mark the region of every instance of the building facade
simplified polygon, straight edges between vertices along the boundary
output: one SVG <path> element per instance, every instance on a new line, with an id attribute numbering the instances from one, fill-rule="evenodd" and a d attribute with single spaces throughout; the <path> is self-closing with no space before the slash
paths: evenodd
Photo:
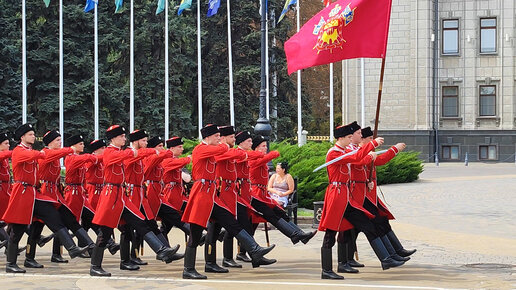
<path id="1" fill-rule="evenodd" d="M 379 126 L 381 135 L 385 136 L 387 143 L 406 142 L 411 150 L 422 151 L 421 158 L 433 161 L 436 153 L 440 161 L 464 161 L 467 155 L 468 161 L 484 161 L 515 162 L 516 144 L 516 5 L 514 0 L 419 0 L 415 1 L 393 0 Z M 344 123 L 362 119 L 361 84 L 361 60 L 345 60 L 342 64 L 342 114 Z M 374 126 L 374 122 L 380 75 L 381 59 L 366 59 L 364 67 L 365 113 L 364 126 Z"/>

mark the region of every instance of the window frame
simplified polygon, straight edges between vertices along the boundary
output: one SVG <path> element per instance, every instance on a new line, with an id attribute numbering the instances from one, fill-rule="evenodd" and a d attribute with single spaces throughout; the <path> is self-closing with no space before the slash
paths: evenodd
<path id="1" fill-rule="evenodd" d="M 489 84 L 491 85 L 479 85 L 479 91 L 478 89 L 479 95 L 478 104 L 478 116 L 481 117 L 489 118 L 496 117 L 497 115 L 497 86 L 495 85 Z M 482 97 L 486 97 L 487 96 L 493 96 L 494 98 L 494 114 L 492 115 L 483 115 L 482 112 Z M 494 87 L 494 94 L 483 95 L 481 92 L 483 87 Z"/>
<path id="2" fill-rule="evenodd" d="M 499 159 L 498 145 L 496 144 L 479 144 L 478 147 L 478 160 L 481 161 L 498 161 Z M 495 149 L 496 156 L 493 158 L 489 158 L 489 149 L 490 147 L 494 147 Z M 481 151 L 482 147 L 486 147 L 487 149 L 487 158 L 481 158 Z"/>
<path id="3" fill-rule="evenodd" d="M 497 27 L 498 25 L 497 17 L 481 17 L 479 20 L 479 54 L 485 55 L 496 54 L 498 53 L 498 39 L 497 35 L 498 31 Z M 486 30 L 493 29 L 494 29 L 494 36 L 495 34 L 494 40 L 494 44 L 495 50 L 493 51 L 485 51 L 487 52 L 482 51 L 482 32 L 485 28 Z M 482 24 L 482 20 L 492 20 L 496 21 L 494 26 L 489 26 L 483 27 Z"/>
<path id="4" fill-rule="evenodd" d="M 442 19 L 441 24 L 442 29 L 441 34 L 441 55 L 446 56 L 459 56 L 460 54 L 460 47 L 461 49 L 460 42 L 460 19 L 456 18 L 452 18 L 454 19 Z M 455 52 L 445 52 L 444 49 L 445 39 L 444 34 L 445 36 L 445 31 L 456 31 L 457 33 L 456 42 L 457 40 L 457 51 Z M 456 21 L 457 23 L 457 27 L 455 28 L 445 28 L 445 25 L 444 25 L 446 21 Z"/>
<path id="5" fill-rule="evenodd" d="M 460 145 L 458 144 L 445 144 L 441 145 L 441 158 L 442 160 L 451 161 L 459 161 L 461 160 L 461 156 Z M 452 149 L 452 147 L 456 147 L 458 151 L 458 158 L 451 158 L 452 154 L 451 155 Z M 449 156 L 445 156 L 444 151 L 445 147 L 448 147 L 449 149 Z"/>
<path id="6" fill-rule="evenodd" d="M 441 89 L 441 117 L 444 119 L 448 118 L 455 119 L 453 118 L 458 118 L 460 114 L 459 95 L 459 87 L 457 86 L 442 86 Z M 452 97 L 456 98 L 456 115 L 452 116 L 445 116 L 444 113 L 445 112 L 444 107 L 444 99 L 447 98 L 454 98 Z M 456 95 L 445 95 L 445 88 L 456 88 Z"/>

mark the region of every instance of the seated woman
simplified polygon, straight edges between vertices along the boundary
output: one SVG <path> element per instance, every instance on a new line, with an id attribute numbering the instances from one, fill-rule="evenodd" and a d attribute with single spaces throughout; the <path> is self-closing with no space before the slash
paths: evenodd
<path id="1" fill-rule="evenodd" d="M 288 163 L 283 162 L 277 164 L 276 169 L 276 173 L 271 176 L 268 183 L 268 191 L 271 198 L 277 201 L 282 207 L 286 207 L 288 204 L 288 197 L 294 190 L 294 180 L 292 176 L 288 172 Z"/>

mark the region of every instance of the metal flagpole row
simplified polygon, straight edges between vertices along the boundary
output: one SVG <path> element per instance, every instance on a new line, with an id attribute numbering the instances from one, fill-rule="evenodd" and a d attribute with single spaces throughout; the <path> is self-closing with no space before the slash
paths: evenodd
<path id="1" fill-rule="evenodd" d="M 365 63 L 364 58 L 361 58 L 361 126 L 365 127 Z"/>
<path id="2" fill-rule="evenodd" d="M 24 0 L 22 2 L 22 124 L 25 124 L 27 121 L 27 79 L 26 56 L 26 1 Z"/>
<path id="3" fill-rule="evenodd" d="M 130 131 L 132 132 L 134 129 L 134 13 L 133 0 L 131 0 L 130 7 Z"/>
<path id="4" fill-rule="evenodd" d="M 97 3 L 95 3 L 94 12 L 94 136 L 95 140 L 99 139 L 99 92 L 98 59 L 98 14 Z"/>
<path id="5" fill-rule="evenodd" d="M 169 140 L 169 39 L 168 16 L 168 11 L 169 1 L 165 0 L 165 132 L 164 136 L 165 140 Z"/>
<path id="6" fill-rule="evenodd" d="M 230 108 L 230 122 L 231 126 L 235 126 L 235 120 L 234 103 L 233 82 L 233 78 L 232 55 L 232 50 L 231 29 L 230 6 L 230 0 L 227 0 L 227 17 L 228 39 L 228 55 L 229 77 L 229 86 Z"/>
<path id="7" fill-rule="evenodd" d="M 301 101 L 302 103 L 301 92 L 301 70 L 297 70 L 297 106 L 298 132 L 298 146 L 301 146 L 302 128 L 302 106 Z M 297 32 L 299 32 L 300 28 L 300 6 L 299 4 L 300 0 L 296 0 L 296 16 L 297 28 Z"/>
<path id="8" fill-rule="evenodd" d="M 203 124 L 202 115 L 203 115 L 202 108 L 202 86 L 201 63 L 201 23 L 200 4 L 200 0 L 197 0 L 197 52 L 198 74 L 198 125 L 199 139 L 201 139 L 200 129 L 201 129 Z"/>
<path id="9" fill-rule="evenodd" d="M 63 4 L 63 0 L 59 0 L 59 129 L 60 133 L 64 136 L 64 110 L 63 105 L 64 91 L 63 93 L 64 86 L 63 63 Z M 63 141 L 61 145 L 63 147 Z"/>

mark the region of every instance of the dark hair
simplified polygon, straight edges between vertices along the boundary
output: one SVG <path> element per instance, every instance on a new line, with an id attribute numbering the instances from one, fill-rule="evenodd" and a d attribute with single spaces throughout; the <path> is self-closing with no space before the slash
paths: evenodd
<path id="1" fill-rule="evenodd" d="M 281 168 L 284 169 L 286 175 L 288 172 L 289 166 L 288 162 L 278 162 L 277 165 L 280 165 Z"/>

